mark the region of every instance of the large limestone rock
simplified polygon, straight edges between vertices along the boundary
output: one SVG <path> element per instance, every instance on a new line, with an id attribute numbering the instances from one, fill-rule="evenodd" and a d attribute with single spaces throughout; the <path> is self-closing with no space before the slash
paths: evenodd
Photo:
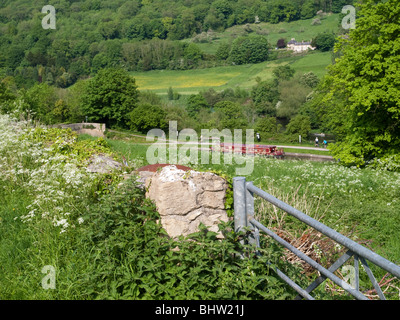
<path id="1" fill-rule="evenodd" d="M 202 223 L 207 226 L 210 231 L 218 232 L 218 224 L 222 221 L 227 222 L 228 218 L 224 206 L 225 197 L 228 184 L 224 179 L 213 173 L 180 170 L 174 166 L 166 166 L 146 179 L 146 187 L 147 191 L 146 196 L 155 202 L 158 211 L 161 217 L 161 222 L 164 228 L 171 237 L 175 238 L 181 235 L 186 235 L 198 231 L 198 226 Z"/>

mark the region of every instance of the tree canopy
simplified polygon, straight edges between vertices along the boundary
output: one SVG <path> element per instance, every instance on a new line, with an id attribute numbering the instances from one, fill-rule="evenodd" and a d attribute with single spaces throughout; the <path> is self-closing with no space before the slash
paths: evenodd
<path id="1" fill-rule="evenodd" d="M 255 22 L 255 16 L 261 22 L 279 23 L 309 18 L 319 10 L 337 12 L 341 10 L 344 0 L 238 0 L 234 1 L 220 0 L 158 0 L 144 1 L 136 0 L 124 1 L 90 0 L 74 1 L 58 0 L 53 3 L 57 19 L 56 30 L 44 30 L 41 25 L 43 1 L 20 0 L 16 1 L 2 0 L 0 6 L 0 75 L 13 76 L 20 87 L 30 87 L 39 82 L 43 82 L 63 88 L 69 87 L 79 79 L 94 75 L 101 68 L 122 67 L 129 71 L 144 71 L 156 69 L 190 69 L 206 57 L 195 46 L 177 40 L 187 39 L 210 31 L 221 31 L 232 26 Z M 227 47 L 220 49 L 219 58 L 227 56 Z M 354 0 L 345 0 L 345 4 L 351 4 Z"/>
<path id="2" fill-rule="evenodd" d="M 253 35 L 245 37 L 239 37 L 233 42 L 232 47 L 230 54 L 230 59 L 236 64 L 259 63 L 267 60 L 269 52 L 269 44 L 267 38 L 263 36 L 259 35 Z"/>
<path id="3" fill-rule="evenodd" d="M 348 36 L 341 38 L 335 49 L 339 56 L 332 66 L 319 87 L 319 93 L 315 95 L 311 104 L 313 112 L 319 113 L 324 119 L 322 124 L 328 127 L 336 134 L 340 141 L 336 146 L 330 146 L 336 157 L 346 164 L 361 166 L 375 158 L 385 158 L 400 152 L 400 24 L 400 3 L 396 0 L 381 1 L 365 0 L 360 9 L 356 23 L 356 28 L 350 31 Z"/>
<path id="4" fill-rule="evenodd" d="M 127 72 L 121 69 L 104 69 L 99 71 L 97 75 L 88 81 L 86 90 L 82 98 L 82 105 L 85 116 L 88 116 L 88 121 L 94 121 L 103 122 L 110 126 L 114 126 L 127 127 L 129 119 L 128 114 L 133 111 L 136 106 L 138 97 L 138 92 L 134 77 L 133 79 Z"/>

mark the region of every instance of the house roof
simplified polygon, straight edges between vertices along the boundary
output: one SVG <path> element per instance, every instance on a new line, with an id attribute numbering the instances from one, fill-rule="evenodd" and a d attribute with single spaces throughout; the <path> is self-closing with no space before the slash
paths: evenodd
<path id="1" fill-rule="evenodd" d="M 311 42 L 298 42 L 294 40 L 296 39 L 290 39 L 292 40 L 288 42 L 288 45 L 292 44 L 296 46 L 297 45 L 311 45 Z"/>

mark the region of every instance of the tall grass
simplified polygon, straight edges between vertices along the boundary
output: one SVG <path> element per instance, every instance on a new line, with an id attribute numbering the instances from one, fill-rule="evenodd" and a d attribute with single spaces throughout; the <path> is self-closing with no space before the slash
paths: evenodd
<path id="1" fill-rule="evenodd" d="M 292 199 L 295 194 L 295 201 L 288 201 L 300 210 L 304 209 L 306 213 L 316 217 L 332 228 L 349 235 L 354 235 L 356 239 L 365 240 L 375 250 L 387 258 L 400 263 L 400 248 L 397 235 L 400 230 L 400 173 L 370 169 L 362 169 L 354 167 L 345 167 L 333 162 L 318 162 L 295 160 L 281 160 L 256 156 L 248 160 L 254 160 L 254 169 L 251 174 L 245 177 L 249 181 L 253 181 L 254 185 L 262 189 L 278 195 L 284 200 Z M 114 150 L 127 154 L 132 161 L 139 161 L 138 166 L 147 165 L 146 156 L 147 146 L 139 145 L 121 141 L 110 141 Z M 199 152 L 199 162 L 187 165 L 195 169 L 217 171 L 232 177 L 236 176 L 236 169 L 242 165 L 224 163 L 223 155 L 219 164 L 213 164 L 210 154 L 209 164 L 201 164 L 201 152 Z"/>
<path id="2" fill-rule="evenodd" d="M 292 296 L 293 292 L 283 283 L 277 282 L 266 262 L 267 258 L 275 257 L 278 265 L 280 251 L 272 248 L 264 250 L 265 256 L 260 259 L 237 259 L 238 253 L 244 251 L 237 236 L 231 232 L 232 225 L 221 226 L 227 236 L 226 241 L 216 240 L 216 233 L 203 230 L 191 236 L 193 241 L 170 239 L 161 227 L 160 218 L 153 204 L 144 198 L 144 191 L 138 188 L 134 176 L 122 182 L 122 178 L 129 173 L 120 171 L 112 174 L 93 174 L 85 171 L 86 159 L 80 152 L 111 152 L 102 140 L 78 138 L 66 130 L 41 128 L 32 128 L 28 122 L 13 121 L 7 116 L 0 115 L 0 237 L 0 299 L 241 299 L 282 299 Z M 124 153 L 134 167 L 144 164 L 138 153 L 143 153 L 144 149 L 114 141 L 109 141 L 115 153 Z M 41 284 L 45 276 L 42 272 L 44 266 L 52 266 L 55 271 L 55 288 L 47 289 Z M 295 274 L 294 268 L 287 264 L 280 266 Z M 241 281 L 231 281 L 240 277 Z M 81 146 L 90 147 L 82 150 Z"/>
<path id="3" fill-rule="evenodd" d="M 45 143 L 41 140 L 35 140 L 34 132 L 46 135 L 46 130 L 32 131 L 28 122 L 16 122 L 5 116 L 0 116 L 0 276 L 0 299 L 70 299 L 168 297 L 174 299 L 174 292 L 179 292 L 179 297 L 216 298 L 292 298 L 294 293 L 274 279 L 267 269 L 251 260 L 243 261 L 244 265 L 229 269 L 224 261 L 210 259 L 203 250 L 211 250 L 220 258 L 228 251 L 233 254 L 236 242 L 215 242 L 208 232 L 202 247 L 193 247 L 194 243 L 168 242 L 154 219 L 141 237 L 137 236 L 141 231 L 133 221 L 144 223 L 143 217 L 156 216 L 150 204 L 143 202 L 138 192 L 128 193 L 118 187 L 120 172 L 113 176 L 89 175 L 72 151 L 77 141 L 68 134 L 54 137 L 58 143 Z M 254 172 L 245 178 L 257 186 L 375 251 L 395 263 L 400 263 L 400 247 L 398 241 L 400 218 L 400 173 L 367 169 L 347 168 L 331 163 L 279 160 L 254 157 Z M 284 213 L 257 199 L 257 216 L 264 224 L 281 232 L 283 236 L 294 241 L 306 236 L 316 245 L 322 244 L 309 230 Z M 114 140 L 107 140 L 112 153 L 124 155 L 133 169 L 148 164 L 146 157 L 147 146 Z M 220 172 L 231 178 L 235 176 L 236 164 L 227 165 L 222 160 L 220 164 L 187 164 L 195 169 Z M 40 271 L 47 265 L 54 266 L 57 271 L 56 290 L 44 290 L 40 283 L 45 275 Z M 275 246 L 264 239 L 268 245 L 265 254 L 279 263 L 283 263 Z M 233 282 L 235 290 L 225 291 L 226 282 L 240 276 L 247 281 Z M 193 273 L 200 263 L 205 269 L 203 276 L 189 277 L 183 275 Z M 389 290 L 389 298 L 398 299 L 398 282 Z M 319 254 L 320 247 L 310 247 L 310 254 L 317 254 L 318 260 L 327 257 Z M 364 272 L 360 270 L 363 288 L 370 289 Z M 301 276 L 292 268 L 285 264 L 281 266 L 295 276 Z M 255 274 L 243 273 L 243 267 L 254 268 Z M 374 268 L 378 282 L 385 274 Z M 318 295 L 328 299 L 323 286 Z M 148 246 L 145 241 L 160 245 L 158 247 Z M 178 245 L 181 252 L 169 251 Z M 338 292 L 338 288 L 330 287 L 332 292 Z M 266 278 L 256 272 L 265 272 Z M 255 287 L 255 280 L 262 285 Z M 128 197 L 134 195 L 134 201 Z M 332 251 L 330 257 L 337 253 Z"/>

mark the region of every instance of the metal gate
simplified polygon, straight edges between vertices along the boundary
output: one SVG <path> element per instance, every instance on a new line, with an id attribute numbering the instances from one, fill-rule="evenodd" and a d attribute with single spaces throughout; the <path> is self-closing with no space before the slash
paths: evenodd
<path id="1" fill-rule="evenodd" d="M 330 228 L 300 211 L 283 202 L 262 190 L 254 186 L 252 182 L 246 182 L 245 177 L 235 177 L 233 180 L 234 198 L 234 209 L 235 229 L 236 233 L 243 230 L 247 227 L 251 230 L 251 234 L 248 239 L 249 243 L 259 246 L 259 232 L 261 231 L 269 236 L 320 272 L 321 275 L 304 290 L 280 270 L 275 268 L 276 274 L 299 294 L 295 299 L 299 299 L 304 298 L 314 300 L 310 293 L 328 278 L 359 300 L 369 300 L 363 293 L 359 291 L 359 261 L 362 264 L 366 272 L 380 299 L 385 300 L 385 297 L 368 264 L 367 260 L 385 270 L 400 279 L 400 267 L 361 245 Z M 254 198 L 255 194 L 279 208 L 338 243 L 349 249 L 327 269 L 267 228 L 254 218 Z M 354 255 L 355 283 L 355 287 L 351 286 L 346 282 L 333 273 L 350 259 Z"/>

